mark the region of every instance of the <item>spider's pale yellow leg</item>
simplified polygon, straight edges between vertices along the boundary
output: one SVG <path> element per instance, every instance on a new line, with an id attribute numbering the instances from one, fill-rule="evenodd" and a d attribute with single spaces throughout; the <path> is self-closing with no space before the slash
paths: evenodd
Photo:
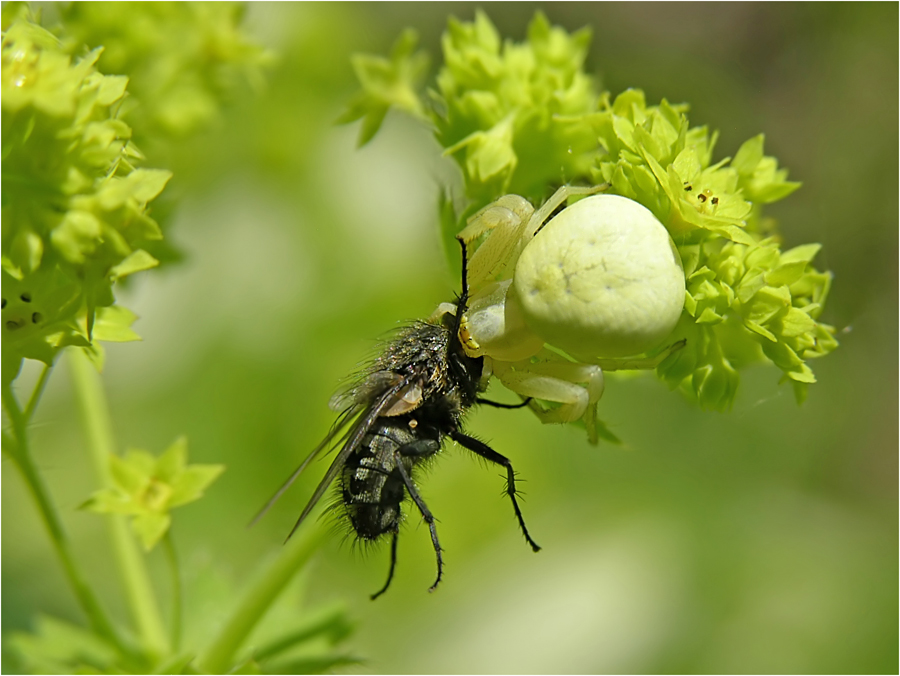
<path id="1" fill-rule="evenodd" d="M 525 199 L 517 195 L 505 195 L 472 216 L 467 225 L 456 237 L 468 245 L 486 233 L 489 235 L 471 257 L 468 263 L 468 282 L 470 289 L 476 292 L 488 281 L 502 274 L 516 248 L 517 242 L 521 239 L 524 226 L 528 223 L 533 211 L 532 205 Z"/>
<path id="2" fill-rule="evenodd" d="M 432 314 L 426 321 L 431 324 L 441 325 L 443 317 L 448 314 L 455 316 L 457 308 L 456 304 L 443 302 L 442 301 Z"/>
<path id="3" fill-rule="evenodd" d="M 543 423 L 568 423 L 583 417 L 591 443 L 596 443 L 596 406 L 604 391 L 603 371 L 595 365 L 558 361 L 531 363 L 526 361 L 513 364 L 495 361 L 493 363 L 493 374 L 509 389 L 523 396 L 562 404 L 558 408 L 546 409 L 535 401 L 528 403 L 531 409 Z"/>
<path id="4" fill-rule="evenodd" d="M 524 235 L 526 242 L 530 240 L 554 211 L 572 196 L 589 195 L 604 191 L 608 188 L 608 184 L 601 184 L 601 185 L 589 187 L 563 186 L 558 189 L 531 217 Z"/>
<path id="5" fill-rule="evenodd" d="M 659 354 L 653 357 L 641 358 L 630 358 L 608 359 L 580 358 L 584 361 L 598 366 L 605 371 L 634 370 L 650 370 L 654 369 L 670 355 L 684 347 L 686 340 L 681 340 L 668 347 Z"/>
<path id="6" fill-rule="evenodd" d="M 550 199 L 536 212 L 531 204 L 523 197 L 516 195 L 506 195 L 485 207 L 470 218 L 466 226 L 456 237 L 468 245 L 484 235 L 488 235 L 468 261 L 468 284 L 474 294 L 490 280 L 504 278 L 508 269 L 515 264 L 521 252 L 547 218 L 571 196 L 592 194 L 607 189 L 605 184 L 589 188 L 564 186 L 558 189 Z"/>

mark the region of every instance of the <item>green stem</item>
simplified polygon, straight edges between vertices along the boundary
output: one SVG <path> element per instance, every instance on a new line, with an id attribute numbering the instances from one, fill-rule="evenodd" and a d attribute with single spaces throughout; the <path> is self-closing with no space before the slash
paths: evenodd
<path id="1" fill-rule="evenodd" d="M 35 502 L 54 549 L 63 567 L 66 576 L 82 609 L 95 633 L 109 640 L 124 653 L 130 652 L 115 631 L 112 624 L 76 562 L 72 552 L 70 542 L 46 486 L 33 461 L 29 447 L 27 421 L 10 387 L 7 383 L 2 390 L 2 402 L 13 429 L 15 445 L 9 446 L 13 441 L 8 435 L 4 435 L 5 451 L 18 467 Z"/>
<path id="2" fill-rule="evenodd" d="M 164 549 L 170 570 L 172 595 L 170 644 L 172 653 L 177 653 L 180 649 L 182 626 L 183 605 L 181 577 L 177 554 L 170 531 L 167 531 L 163 539 Z"/>
<path id="3" fill-rule="evenodd" d="M 126 600 L 144 647 L 153 653 L 164 654 L 168 648 L 165 630 L 144 559 L 129 529 L 124 516 L 108 515 L 106 519 L 124 589 Z M 84 430 L 89 454 L 102 487 L 111 487 L 113 483 L 109 461 L 115 450 L 109 407 L 97 372 L 80 349 L 72 349 L 67 351 L 77 401 Z"/>
<path id="4" fill-rule="evenodd" d="M 320 528 L 312 532 L 301 532 L 285 545 L 281 553 L 249 588 L 223 627 L 201 655 L 198 662 L 199 669 L 204 673 L 216 674 L 223 673 L 232 668 L 234 657 L 252 631 L 293 577 L 307 562 L 318 549 L 326 531 Z"/>
<path id="5" fill-rule="evenodd" d="M 45 364 L 37 383 L 36 384 L 23 415 L 26 423 L 30 423 L 37 405 L 39 402 L 50 375 L 52 366 Z"/>

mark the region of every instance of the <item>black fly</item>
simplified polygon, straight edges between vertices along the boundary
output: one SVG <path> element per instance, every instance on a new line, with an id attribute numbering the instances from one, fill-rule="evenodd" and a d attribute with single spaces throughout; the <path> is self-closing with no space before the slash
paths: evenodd
<path id="1" fill-rule="evenodd" d="M 345 434 L 335 443 L 341 448 L 288 536 L 293 535 L 336 478 L 340 485 L 340 505 L 358 538 L 369 542 L 391 535 L 391 557 L 388 578 L 383 588 L 371 596 L 374 600 L 388 589 L 395 570 L 399 529 L 402 518 L 401 506 L 408 494 L 428 526 L 437 562 L 437 577 L 429 591 L 435 590 L 442 577 L 443 560 L 434 517 L 417 490 L 414 479 L 417 469 L 436 456 L 446 436 L 477 455 L 506 469 L 508 495 L 525 538 L 535 552 L 541 548 L 529 536 L 516 498 L 515 477 L 510 460 L 461 430 L 461 419 L 476 402 L 504 408 L 518 407 L 493 402 L 479 398 L 484 359 L 466 356 L 459 338 L 460 323 L 467 308 L 466 249 L 462 244 L 462 289 L 454 314 L 444 314 L 441 323 L 417 322 L 403 330 L 385 346 L 383 353 L 372 362 L 355 385 L 332 400 L 332 407 L 344 411 L 324 440 L 318 445 L 258 515 L 257 520 L 304 470 L 346 428 Z"/>

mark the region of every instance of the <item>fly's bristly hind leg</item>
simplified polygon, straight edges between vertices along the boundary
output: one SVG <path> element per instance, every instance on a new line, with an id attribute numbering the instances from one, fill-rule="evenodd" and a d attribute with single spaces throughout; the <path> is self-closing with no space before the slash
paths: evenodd
<path id="1" fill-rule="evenodd" d="M 539 551 L 541 548 L 530 536 L 516 498 L 515 475 L 512 465 L 509 459 L 493 450 L 488 445 L 481 441 L 456 430 L 450 433 L 451 438 L 465 448 L 485 459 L 506 468 L 507 474 L 507 493 L 511 499 L 518 522 L 526 540 L 535 552 Z"/>
<path id="2" fill-rule="evenodd" d="M 409 474 L 404 467 L 402 460 L 403 451 L 405 447 L 402 447 L 395 452 L 395 459 L 397 468 L 406 488 L 422 515 L 423 519 L 427 524 L 429 529 L 433 546 L 435 551 L 437 564 L 437 576 L 435 582 L 429 589 L 430 592 L 435 590 L 442 578 L 443 561 L 442 556 L 442 552 L 437 533 L 435 520 L 432 514 L 422 499 Z"/>
<path id="3" fill-rule="evenodd" d="M 378 591 L 370 596 L 370 599 L 374 601 L 376 599 L 386 592 L 390 585 L 395 571 L 397 556 L 398 535 L 400 531 L 394 531 L 392 535 L 390 565 L 388 577 L 383 587 Z"/>

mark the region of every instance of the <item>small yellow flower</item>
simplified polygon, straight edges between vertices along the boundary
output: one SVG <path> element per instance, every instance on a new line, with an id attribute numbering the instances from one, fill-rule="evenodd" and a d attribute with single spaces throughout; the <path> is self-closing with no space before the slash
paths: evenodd
<path id="1" fill-rule="evenodd" d="M 181 436 L 158 458 L 146 451 L 138 449 L 129 449 L 123 458 L 114 455 L 109 459 L 114 485 L 96 492 L 82 507 L 95 512 L 133 515 L 132 527 L 146 550 L 151 550 L 167 531 L 171 523 L 170 509 L 199 499 L 205 490 L 226 468 L 222 465 L 187 465 L 187 440 Z"/>

